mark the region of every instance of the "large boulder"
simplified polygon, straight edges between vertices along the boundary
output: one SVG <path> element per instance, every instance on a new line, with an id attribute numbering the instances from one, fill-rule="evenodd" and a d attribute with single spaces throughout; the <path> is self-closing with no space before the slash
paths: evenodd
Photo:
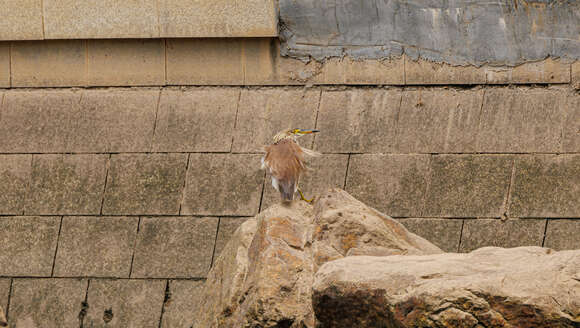
<path id="1" fill-rule="evenodd" d="M 209 274 L 205 284 L 194 327 L 316 327 L 316 321 L 312 306 L 312 284 L 318 267 L 329 261 L 353 255 L 438 254 L 443 252 L 424 239 L 409 232 L 395 220 L 368 207 L 342 190 L 333 189 L 322 195 L 313 206 L 301 201 L 275 205 L 241 225 L 222 252 Z"/>
<path id="2" fill-rule="evenodd" d="M 522 247 L 510 249 L 487 247 L 465 254 L 439 254 L 426 256 L 350 257 L 326 263 L 316 272 L 313 288 L 313 308 L 321 327 L 553 327 L 580 327 L 580 250 L 555 252 L 549 249 L 537 247 Z"/>

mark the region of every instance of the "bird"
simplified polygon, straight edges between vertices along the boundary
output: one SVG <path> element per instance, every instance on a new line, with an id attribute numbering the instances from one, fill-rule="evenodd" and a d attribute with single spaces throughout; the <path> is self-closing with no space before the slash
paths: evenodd
<path id="1" fill-rule="evenodd" d="M 281 131 L 274 136 L 272 144 L 264 147 L 265 153 L 261 161 L 262 165 L 262 169 L 266 169 L 271 176 L 271 180 L 273 188 L 280 192 L 282 201 L 292 201 L 297 190 L 303 200 L 309 203 L 314 199 L 306 199 L 298 186 L 301 177 L 307 169 L 305 160 L 305 156 L 312 157 L 320 156 L 322 154 L 300 146 L 297 141 L 299 137 L 319 132 L 319 130 L 308 130 L 297 128 L 290 128 Z"/>

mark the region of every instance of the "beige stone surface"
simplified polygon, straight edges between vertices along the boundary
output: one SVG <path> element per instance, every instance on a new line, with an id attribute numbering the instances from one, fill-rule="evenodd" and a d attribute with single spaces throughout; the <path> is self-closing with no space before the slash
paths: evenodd
<path id="1" fill-rule="evenodd" d="M 217 236 L 213 256 L 213 262 L 215 262 L 221 253 L 223 249 L 227 244 L 234 233 L 248 218 L 246 217 L 220 217 L 219 220 L 219 224 Z"/>
<path id="2" fill-rule="evenodd" d="M 576 60 L 575 62 L 571 64 L 571 81 L 572 85 L 576 90 L 580 90 L 580 60 Z"/>
<path id="3" fill-rule="evenodd" d="M 180 217 L 145 217 L 141 219 L 140 228 L 137 240 L 131 278 L 204 278 L 210 268 L 218 224 L 218 218 Z"/>
<path id="4" fill-rule="evenodd" d="M 506 210 L 504 206 L 504 199 L 508 192 L 512 171 L 513 157 L 508 155 L 438 155 L 431 158 L 429 187 L 427 191 L 426 202 L 421 216 L 428 217 L 459 217 L 463 218 L 482 217 L 500 217 Z"/>
<path id="5" fill-rule="evenodd" d="M 314 276 L 312 303 L 320 326 L 329 327 L 380 326 L 387 327 L 576 327 L 580 322 L 580 289 L 577 282 L 580 269 L 580 251 L 564 251 L 560 252 L 538 247 L 523 247 L 508 249 L 489 247 L 466 254 L 449 253 L 423 256 L 398 256 L 376 257 L 367 256 L 349 257 L 326 263 Z"/>
<path id="6" fill-rule="evenodd" d="M 11 279 L 9 278 L 1 278 L 0 281 L 0 324 L 2 320 L 1 316 L 2 308 L 4 311 L 4 315 L 8 306 L 10 292 L 11 284 Z"/>
<path id="7" fill-rule="evenodd" d="M 475 151 L 477 132 L 484 92 L 480 90 L 473 90 L 463 91 L 445 88 L 445 89 L 412 90 L 404 91 L 396 127 L 396 146 L 397 152 L 404 153 L 467 153 Z"/>
<path id="8" fill-rule="evenodd" d="M 394 150 L 396 121 L 401 101 L 401 94 L 400 90 L 378 89 L 350 89 L 339 91 L 323 91 L 320 106 L 317 123 L 317 128 L 322 131 L 316 136 L 315 149 L 322 152 L 377 152 L 386 153 Z"/>
<path id="9" fill-rule="evenodd" d="M 55 251 L 57 243 L 60 221 L 60 217 L 0 217 L 0 276 L 50 276 L 52 268 Z"/>
<path id="10" fill-rule="evenodd" d="M 87 287 L 87 279 L 15 279 L 13 283 L 13 290 L 10 305 L 10 327 L 44 327 L 48 328 L 71 327 L 75 327 L 79 325 L 79 321 L 78 317 L 82 307 L 82 303 L 85 299 Z"/>
<path id="11" fill-rule="evenodd" d="M 234 134 L 233 152 L 263 152 L 263 146 L 271 144 L 273 136 L 281 130 L 291 128 L 314 129 L 320 94 L 320 90 L 299 88 L 266 88 L 262 89 L 243 89 L 240 97 L 236 128 Z M 309 149 L 312 144 L 312 136 L 305 136 L 299 139 L 299 143 Z"/>
<path id="12" fill-rule="evenodd" d="M 165 40 L 161 39 L 118 39 L 116 40 L 88 40 L 87 47 L 88 74 L 87 79 L 88 86 L 134 86 L 165 85 Z"/>
<path id="13" fill-rule="evenodd" d="M 567 92 L 565 89 L 553 88 L 548 89 L 544 88 L 494 88 L 486 90 L 481 116 L 478 134 L 477 150 L 481 152 L 492 152 L 496 153 L 507 152 L 523 153 L 528 152 L 560 152 L 561 128 L 565 113 Z"/>
<path id="14" fill-rule="evenodd" d="M 12 42 L 11 54 L 12 68 L 11 72 L 12 76 L 12 87 L 59 87 L 82 86 L 87 85 L 86 46 L 86 40 L 52 40 L 48 41 L 40 41 Z"/>
<path id="15" fill-rule="evenodd" d="M 465 220 L 459 252 L 469 252 L 482 247 L 490 246 L 503 247 L 508 248 L 522 246 L 542 246 L 546 221 L 543 219 L 511 219 L 503 221 L 499 219 L 473 219 L 469 220 Z"/>
<path id="16" fill-rule="evenodd" d="M 31 155 L 0 155 L 0 214 L 22 214 L 24 209 L 24 201 L 31 175 Z"/>
<path id="17" fill-rule="evenodd" d="M 244 85 L 244 71 L 242 53 L 242 40 L 238 39 L 204 38 L 200 39 L 167 39 L 166 60 L 167 85 Z"/>
<path id="18" fill-rule="evenodd" d="M 524 84 L 533 83 L 570 83 L 570 75 L 571 65 L 551 58 L 539 61 L 526 63 L 513 67 L 500 68 L 488 67 L 484 68 L 487 78 L 487 84 L 501 84 L 520 83 Z"/>
<path id="19" fill-rule="evenodd" d="M 131 261 L 137 232 L 138 217 L 64 217 L 59 238 L 59 245 L 55 260 L 54 276 L 67 277 L 129 277 Z"/>
<path id="20" fill-rule="evenodd" d="M 574 93 L 572 92 L 568 94 L 568 101 L 565 109 L 564 120 L 562 135 L 562 148 L 563 152 L 571 152 L 576 153 L 580 152 L 580 93 Z M 580 77 L 579 82 L 580 84 Z"/>
<path id="21" fill-rule="evenodd" d="M 338 154 L 325 154 L 319 157 L 315 157 L 308 160 L 307 165 L 309 169 L 304 176 L 300 180 L 299 186 L 306 198 L 310 199 L 314 197 L 317 198 L 329 188 L 344 188 L 345 178 L 348 160 L 348 155 Z M 279 192 L 272 187 L 271 176 L 267 173 L 265 182 L 261 208 L 264 209 L 274 204 L 281 202 L 281 197 Z M 298 192 L 294 196 L 296 201 L 301 198 Z"/>
<path id="22" fill-rule="evenodd" d="M 9 88 L 11 83 L 11 74 L 10 51 L 10 42 L 0 42 L 0 88 Z"/>
<path id="23" fill-rule="evenodd" d="M 391 216 L 398 217 L 420 217 L 423 210 L 429 179 L 430 155 L 397 155 L 363 154 L 361 155 L 351 155 L 347 177 L 346 190 L 358 199 L 375 208 Z"/>
<path id="24" fill-rule="evenodd" d="M 171 154 L 118 154 L 111 157 L 107 183 L 104 199 L 102 214 L 108 214 L 179 214 L 182 191 L 185 178 L 187 161 L 187 154 Z"/>
<path id="25" fill-rule="evenodd" d="M 545 242 L 544 246 L 558 250 L 567 250 L 580 249 L 580 232 L 580 220 L 576 219 L 570 219 L 566 220 L 548 220 Z"/>
<path id="26" fill-rule="evenodd" d="M 103 154 L 77 155 L 56 154 L 52 155 L 33 155 L 32 164 L 32 175 L 30 185 L 30 189 L 26 198 L 25 214 L 54 214 L 58 215 L 69 214 L 74 215 L 99 214 L 100 212 L 107 171 L 108 156 Z"/>
<path id="27" fill-rule="evenodd" d="M 90 283 L 87 300 L 88 308 L 84 321 L 83 327 L 129 327 L 158 328 L 165 295 L 166 280 L 125 280 L 92 279 Z"/>
<path id="28" fill-rule="evenodd" d="M 510 208 L 509 213 L 511 217 L 558 218 L 577 218 L 580 211 L 580 161 L 580 155 L 539 155 L 523 156 L 517 159 L 515 165 L 515 175 L 512 187 Z"/>
<path id="29" fill-rule="evenodd" d="M 46 39 L 97 39 L 120 38 L 155 38 L 160 36 L 158 22 L 157 6 L 155 1 L 147 0 L 135 0 L 131 1 L 115 0 L 98 1 L 52 0 L 43 0 L 44 18 L 43 23 Z"/>
<path id="30" fill-rule="evenodd" d="M 319 83 L 323 84 L 376 85 L 405 85 L 405 66 L 403 57 L 383 60 L 354 60 L 349 57 L 343 58 L 333 58 L 325 61 L 320 70 L 320 75 L 318 78 Z"/>
<path id="31" fill-rule="evenodd" d="M 0 3 L 0 8 L 2 8 L 2 18 L 0 21 L 0 40 L 37 40 L 43 38 L 43 15 L 42 0 L 2 0 Z"/>
<path id="32" fill-rule="evenodd" d="M 257 214 L 262 190 L 264 173 L 260 168 L 260 161 L 261 155 L 245 154 L 191 154 L 187 176 L 181 213 L 187 215 L 221 215 L 248 216 Z M 212 172 L 211 176 L 206 172 Z"/>
<path id="33" fill-rule="evenodd" d="M 6 315 L 2 306 L 0 306 L 0 327 L 6 327 L 8 324 L 7 320 Z"/>
<path id="34" fill-rule="evenodd" d="M 274 0 L 222 0 L 200 1 L 160 0 L 159 5 L 160 37 L 192 37 L 196 38 L 211 37 L 274 37 L 278 35 L 277 17 L 275 4 Z"/>
<path id="35" fill-rule="evenodd" d="M 411 232 L 426 239 L 446 252 L 457 252 L 458 250 L 463 223 L 463 219 L 447 219 L 425 218 L 406 218 L 397 220 Z"/>
<path id="36" fill-rule="evenodd" d="M 203 286 L 203 281 L 179 280 L 169 280 L 169 297 L 164 306 L 164 311 L 161 326 L 163 328 L 190 328 L 198 308 L 198 303 L 202 297 L 201 293 Z"/>
<path id="37" fill-rule="evenodd" d="M 485 71 L 474 66 L 454 66 L 444 63 L 437 63 L 422 59 L 415 61 L 408 57 L 405 57 L 404 65 L 405 67 L 405 84 L 409 85 L 450 84 L 486 84 L 486 75 Z"/>
<path id="38" fill-rule="evenodd" d="M 194 152 L 226 152 L 230 151 L 232 143 L 240 90 L 236 88 L 193 88 L 188 90 L 166 89 L 162 91 L 157 117 L 157 121 L 153 141 L 153 151 Z"/>

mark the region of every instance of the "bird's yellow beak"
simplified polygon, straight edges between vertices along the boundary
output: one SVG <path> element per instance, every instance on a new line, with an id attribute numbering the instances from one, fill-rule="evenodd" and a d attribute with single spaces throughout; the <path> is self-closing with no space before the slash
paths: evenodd
<path id="1" fill-rule="evenodd" d="M 310 134 L 320 132 L 319 130 L 303 130 L 301 129 L 297 132 L 300 134 Z"/>

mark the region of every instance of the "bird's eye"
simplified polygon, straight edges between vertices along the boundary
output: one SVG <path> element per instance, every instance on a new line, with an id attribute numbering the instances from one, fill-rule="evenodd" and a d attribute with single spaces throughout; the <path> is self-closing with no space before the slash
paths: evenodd
<path id="1" fill-rule="evenodd" d="M 300 132 L 300 129 L 295 129 L 291 132 L 295 134 L 296 134 Z"/>

